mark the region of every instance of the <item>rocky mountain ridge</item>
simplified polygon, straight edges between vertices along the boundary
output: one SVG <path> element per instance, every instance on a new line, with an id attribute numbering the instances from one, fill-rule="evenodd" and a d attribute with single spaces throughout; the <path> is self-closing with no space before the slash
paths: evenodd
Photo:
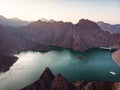
<path id="1" fill-rule="evenodd" d="M 29 24 L 30 22 L 18 19 L 19 18 L 13 18 L 9 19 L 1 15 L 0 16 L 0 24 L 2 24 L 6 26 L 11 26 L 16 27 L 25 26 Z"/>
<path id="2" fill-rule="evenodd" d="M 83 81 L 79 81 L 75 83 L 72 83 L 66 79 L 60 74 L 59 74 L 55 76 L 54 76 L 49 68 L 46 68 L 42 75 L 41 76 L 39 80 L 30 85 L 29 85 L 26 87 L 20 90 L 119 90 L 120 88 L 120 82 L 104 81 L 106 82 L 93 82 Z"/>
<path id="3" fill-rule="evenodd" d="M 36 32 L 34 36 L 38 33 L 39 33 L 39 35 L 38 37 L 36 36 L 35 38 L 39 38 L 39 42 L 41 42 L 45 44 L 52 45 L 56 45 L 61 47 L 72 48 L 75 50 L 79 50 L 82 51 L 86 50 L 90 48 L 97 47 L 115 47 L 119 47 L 119 40 L 120 40 L 119 36 L 120 34 L 115 34 L 111 35 L 109 32 L 105 31 L 102 30 L 97 24 L 92 21 L 86 19 L 82 19 L 76 24 L 75 25 L 69 22 L 65 22 L 67 23 L 61 21 L 57 22 L 42 22 L 40 21 L 34 22 L 28 25 L 29 30 L 31 30 L 31 32 Z M 117 37 L 117 42 L 116 40 Z"/>

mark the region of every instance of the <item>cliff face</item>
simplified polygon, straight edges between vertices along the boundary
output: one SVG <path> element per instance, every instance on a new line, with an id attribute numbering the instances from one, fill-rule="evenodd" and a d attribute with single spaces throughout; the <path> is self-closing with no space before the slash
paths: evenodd
<path id="1" fill-rule="evenodd" d="M 1 42 L 0 47 L 0 52 L 3 53 L 16 54 L 18 52 L 26 50 L 34 50 L 39 51 L 39 50 L 41 51 L 45 51 L 50 50 L 47 45 L 44 45 L 40 43 L 35 40 L 34 39 L 32 35 L 25 27 L 23 28 L 24 27 L 18 28 L 12 27 L 0 25 L 0 44 Z M 39 36 L 38 33 L 37 35 Z"/>
<path id="2" fill-rule="evenodd" d="M 14 64 L 17 60 L 17 57 L 12 56 L 4 54 L 6 55 L 3 54 L 0 54 L 0 71 L 4 71 L 2 72 L 9 70 L 9 67 L 13 65 L 13 62 Z"/>
<path id="3" fill-rule="evenodd" d="M 120 33 L 117 33 L 112 35 L 112 39 L 111 39 L 113 43 L 113 46 L 112 44 L 113 48 L 117 48 L 120 49 Z"/>
<path id="4" fill-rule="evenodd" d="M 66 79 L 60 74 L 59 74 L 56 76 L 54 76 L 51 72 L 49 68 L 46 68 L 46 69 L 41 76 L 39 80 L 32 84 L 20 90 L 120 90 L 120 82 L 113 82 L 109 81 L 103 82 L 93 82 L 83 81 L 79 81 L 74 84 L 70 82 Z"/>
<path id="5" fill-rule="evenodd" d="M 39 21 L 32 23 L 28 26 L 28 28 L 31 32 L 35 32 L 34 33 L 33 37 L 34 36 L 39 33 L 39 36 L 34 37 L 37 38 L 34 40 L 38 40 L 38 42 L 44 43 L 50 45 L 55 45 L 68 48 L 73 48 L 75 50 L 82 50 L 80 51 L 86 50 L 93 47 L 106 46 L 112 46 L 112 41 L 111 43 L 112 36 L 111 34 L 100 29 L 100 28 L 97 24 L 93 22 L 88 20 L 83 19 L 81 20 L 76 24 L 74 25 L 71 23 L 65 23 L 61 21 L 62 22 L 43 22 Z"/>

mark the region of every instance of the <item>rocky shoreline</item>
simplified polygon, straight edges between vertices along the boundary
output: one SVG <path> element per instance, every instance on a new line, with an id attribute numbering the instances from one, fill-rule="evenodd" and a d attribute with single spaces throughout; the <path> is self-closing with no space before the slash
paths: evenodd
<path id="1" fill-rule="evenodd" d="M 113 53 L 112 54 L 112 58 L 114 61 L 114 63 L 115 61 L 117 65 L 120 66 L 120 49 L 118 50 Z"/>
<path id="2" fill-rule="evenodd" d="M 6 54 L 0 54 L 0 71 L 4 72 L 9 70 L 9 69 L 13 64 L 14 63 L 16 62 L 18 58 L 14 56 Z"/>

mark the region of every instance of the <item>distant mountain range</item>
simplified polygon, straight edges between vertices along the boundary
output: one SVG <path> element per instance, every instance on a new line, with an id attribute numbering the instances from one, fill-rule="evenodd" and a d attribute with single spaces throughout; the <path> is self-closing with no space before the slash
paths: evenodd
<path id="1" fill-rule="evenodd" d="M 26 26 L 31 23 L 35 21 L 30 21 L 22 20 L 18 18 L 11 18 L 9 19 L 1 15 L 0 16 L 0 24 L 5 25 L 3 26 L 8 26 L 17 27 Z M 46 18 L 41 18 L 40 21 L 45 22 L 56 22 L 52 19 L 50 20 L 44 19 Z"/>
<path id="2" fill-rule="evenodd" d="M 16 27 L 29 25 L 27 24 L 32 23 L 30 22 L 21 20 L 17 18 L 14 18 L 8 19 L 5 17 L 1 15 L 0 16 L 0 24 L 2 24 L 6 26 L 11 26 Z"/>
<path id="3" fill-rule="evenodd" d="M 4 25 L 5 26 L 11 26 L 15 27 L 26 26 L 31 23 L 33 22 L 31 21 L 32 22 L 29 21 L 21 20 L 18 18 L 13 18 L 9 19 L 1 15 L 0 16 L 0 24 Z M 104 21 L 95 22 L 97 23 L 97 24 L 102 30 L 110 32 L 112 34 L 116 33 L 120 33 L 120 24 L 116 24 L 112 25 L 108 23 L 102 22 Z M 41 18 L 40 21 L 45 22 L 55 22 L 55 20 L 51 19 L 52 20 L 48 20 L 44 18 Z"/>
<path id="4" fill-rule="evenodd" d="M 110 32 L 112 34 L 116 33 L 120 33 L 120 24 L 110 25 L 112 24 L 101 22 L 103 21 L 99 21 L 98 23 L 97 21 L 97 25 L 101 27 L 102 30 Z"/>

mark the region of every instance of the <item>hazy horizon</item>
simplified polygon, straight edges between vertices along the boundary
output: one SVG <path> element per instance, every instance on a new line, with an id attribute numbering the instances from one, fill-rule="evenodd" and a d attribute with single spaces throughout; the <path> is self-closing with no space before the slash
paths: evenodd
<path id="1" fill-rule="evenodd" d="M 42 18 L 49 19 L 47 20 L 53 19 L 56 21 L 60 21 L 76 23 L 81 19 L 83 18 L 91 20 L 96 22 L 98 21 L 102 21 L 113 24 L 120 24 L 119 15 L 120 17 L 120 0 L 0 0 L 0 15 L 2 15 L 7 18 L 12 18 L 16 17 L 22 19 L 22 20 L 33 21 L 31 20 L 35 21 L 38 20 Z"/>

